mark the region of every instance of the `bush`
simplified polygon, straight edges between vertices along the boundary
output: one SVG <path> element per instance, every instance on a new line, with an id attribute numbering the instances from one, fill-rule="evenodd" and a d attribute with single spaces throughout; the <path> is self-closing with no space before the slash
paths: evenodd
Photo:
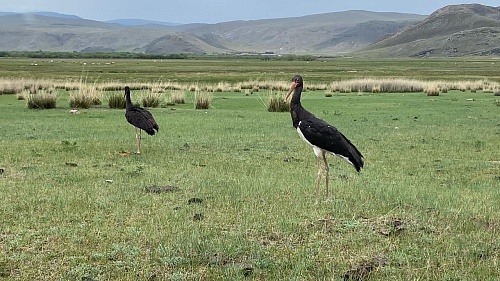
<path id="1" fill-rule="evenodd" d="M 496 91 L 494 94 L 494 96 L 500 96 L 500 91 Z"/>
<path id="2" fill-rule="evenodd" d="M 112 94 L 109 98 L 108 103 L 109 107 L 113 109 L 122 109 L 126 108 L 126 101 L 124 96 L 122 95 L 124 94 Z"/>
<path id="3" fill-rule="evenodd" d="M 38 93 L 34 94 L 29 94 L 27 98 L 27 107 L 31 109 L 49 109 L 56 108 L 56 104 L 57 98 L 56 94 L 39 90 Z"/>
<path id="4" fill-rule="evenodd" d="M 196 92 L 195 93 L 195 102 L 194 100 L 195 109 L 207 109 L 210 107 L 212 100 L 212 94 L 209 92 L 204 92 L 198 91 Z"/>

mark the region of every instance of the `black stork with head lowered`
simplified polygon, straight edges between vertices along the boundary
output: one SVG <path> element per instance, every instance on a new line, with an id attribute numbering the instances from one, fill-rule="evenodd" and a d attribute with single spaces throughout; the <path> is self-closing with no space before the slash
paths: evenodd
<path id="1" fill-rule="evenodd" d="M 302 139 L 312 147 L 317 158 L 319 168 L 317 180 L 317 185 L 316 202 L 318 201 L 320 190 L 320 184 L 323 172 L 322 161 L 324 162 L 324 166 L 326 182 L 326 196 L 328 199 L 329 185 L 329 167 L 326 158 L 326 154 L 329 153 L 341 157 L 353 166 L 358 173 L 364 165 L 363 156 L 357 148 L 338 130 L 324 121 L 316 117 L 312 114 L 302 107 L 300 99 L 303 88 L 303 78 L 299 75 L 295 75 L 292 80 L 292 85 L 285 98 L 286 101 L 293 91 L 293 95 L 290 104 L 290 109 L 293 125 Z"/>
<path id="2" fill-rule="evenodd" d="M 125 88 L 126 108 L 125 116 L 128 122 L 135 127 L 136 133 L 136 140 L 137 154 L 140 154 L 140 150 L 141 132 L 143 130 L 150 135 L 154 135 L 159 129 L 158 125 L 150 112 L 143 108 L 133 105 L 131 101 L 130 94 L 130 89 L 127 85 Z"/>

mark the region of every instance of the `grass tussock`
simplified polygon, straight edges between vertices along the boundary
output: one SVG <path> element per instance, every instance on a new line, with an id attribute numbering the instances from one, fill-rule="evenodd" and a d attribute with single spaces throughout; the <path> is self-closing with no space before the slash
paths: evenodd
<path id="1" fill-rule="evenodd" d="M 103 97 L 103 92 L 93 85 L 82 84 L 77 91 L 72 92 L 69 96 L 69 106 L 73 108 L 89 108 L 94 105 L 101 105 Z"/>
<path id="2" fill-rule="evenodd" d="M 185 102 L 186 96 L 184 91 L 176 90 L 170 93 L 169 99 L 169 103 L 174 104 L 184 104 Z"/>
<path id="3" fill-rule="evenodd" d="M 144 107 L 150 107 L 155 108 L 160 106 L 161 102 L 162 93 L 160 92 L 156 92 L 149 90 L 151 91 L 147 91 L 141 98 L 141 102 Z"/>
<path id="4" fill-rule="evenodd" d="M 198 91 L 196 92 L 195 93 L 194 104 L 194 108 L 197 109 L 209 109 L 211 105 L 213 97 L 211 92 Z"/>
<path id="5" fill-rule="evenodd" d="M 24 86 L 20 83 L 18 83 L 14 80 L 5 80 L 0 83 L 0 95 L 17 94 L 23 91 L 24 90 Z"/>
<path id="6" fill-rule="evenodd" d="M 108 102 L 109 108 L 114 109 L 124 109 L 126 106 L 126 101 L 124 96 L 125 95 L 121 94 L 114 93 L 110 95 Z"/>
<path id="7" fill-rule="evenodd" d="M 439 96 L 440 92 L 439 85 L 436 83 L 430 83 L 426 86 L 428 87 L 425 90 L 425 94 L 426 92 L 427 96 Z"/>
<path id="8" fill-rule="evenodd" d="M 51 109 L 56 108 L 57 96 L 55 92 L 44 90 L 40 90 L 36 93 L 31 93 L 27 94 L 27 97 L 25 98 L 27 102 L 27 107 L 30 109 Z"/>
<path id="9" fill-rule="evenodd" d="M 273 93 L 271 90 L 268 95 L 267 110 L 270 112 L 287 112 L 291 109 L 289 103 L 285 102 L 284 97 L 283 95 L 278 93 Z"/>

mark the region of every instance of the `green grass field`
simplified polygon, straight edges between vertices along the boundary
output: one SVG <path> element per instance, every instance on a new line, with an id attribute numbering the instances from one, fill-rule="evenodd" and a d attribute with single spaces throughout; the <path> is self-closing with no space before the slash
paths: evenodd
<path id="1" fill-rule="evenodd" d="M 370 77 L 381 78 L 406 78 L 428 80 L 478 80 L 485 79 L 500 82 L 500 76 L 498 70 L 499 61 L 497 57 L 489 58 L 419 59 L 398 60 L 364 59 L 320 59 L 313 61 L 266 61 L 255 59 L 242 58 L 217 60 L 208 58 L 193 60 L 178 59 L 174 60 L 128 60 L 84 59 L 19 59 L 5 58 L 1 59 L 0 77 L 40 79 L 84 80 L 99 83 L 114 81 L 119 81 L 128 83 L 164 81 L 198 83 L 216 83 L 222 81 L 231 83 L 252 80 L 290 80 L 290 74 L 301 73 L 306 82 L 314 82 L 329 83 L 333 81 Z"/>
<path id="2" fill-rule="evenodd" d="M 311 148 L 301 140 L 292 126 L 289 113 L 269 113 L 263 104 L 265 93 L 214 93 L 212 107 L 207 110 L 193 110 L 193 93 L 187 93 L 187 104 L 151 109 L 160 127 L 159 135 L 143 137 L 141 155 L 125 153 L 134 150 L 134 129 L 125 121 L 124 110 L 111 110 L 102 105 L 70 115 L 66 91 L 59 90 L 58 109 L 31 110 L 13 95 L 0 95 L 0 222 L 0 279 L 11 280 L 345 280 L 499 280 L 500 238 L 500 111 L 492 93 L 451 91 L 432 98 L 422 93 L 338 94 L 328 97 L 321 91 L 303 93 L 303 105 L 317 116 L 336 126 L 365 154 L 365 169 L 359 174 L 341 159 L 330 157 L 331 198 L 315 205 L 316 160 Z M 288 83 L 297 69 L 280 68 L 279 72 Z M 174 186 L 174 191 L 155 193 L 148 188 Z M 329 81 L 328 76 L 316 81 Z"/>

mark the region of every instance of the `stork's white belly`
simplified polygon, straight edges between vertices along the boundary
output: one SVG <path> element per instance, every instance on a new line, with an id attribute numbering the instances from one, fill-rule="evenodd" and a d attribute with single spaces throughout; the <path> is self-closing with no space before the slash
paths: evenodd
<path id="1" fill-rule="evenodd" d="M 313 150 L 315 154 L 318 158 L 323 157 L 325 150 L 322 149 L 317 146 L 310 143 L 304 136 L 300 129 L 300 123 L 299 121 L 299 126 L 297 126 L 297 131 L 299 135 L 308 145 L 312 146 Z"/>

